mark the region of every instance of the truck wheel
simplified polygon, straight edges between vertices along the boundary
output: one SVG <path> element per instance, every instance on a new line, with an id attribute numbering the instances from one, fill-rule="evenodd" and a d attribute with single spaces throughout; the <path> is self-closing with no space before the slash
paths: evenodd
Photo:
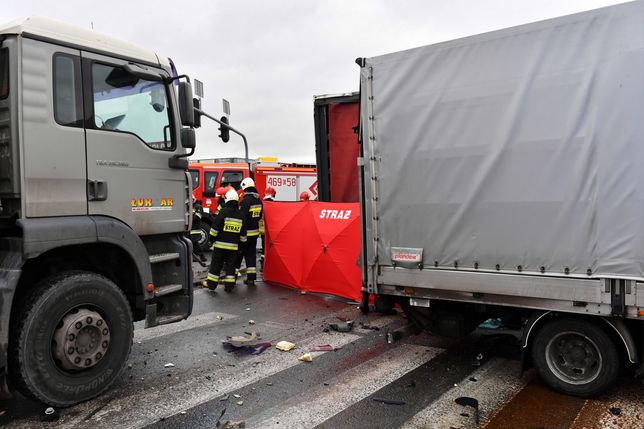
<path id="1" fill-rule="evenodd" d="M 605 332 L 595 325 L 582 320 L 568 319 L 554 319 L 540 329 L 533 344 L 532 351 L 533 362 L 542 379 L 553 389 L 570 395 L 585 397 L 592 397 L 600 394 L 611 387 L 616 380 L 620 372 L 620 360 L 615 344 Z"/>
<path id="2" fill-rule="evenodd" d="M 131 312 L 128 302 L 122 291 L 110 280 L 100 275 L 88 272 L 73 271 L 57 274 L 41 281 L 25 299 L 15 318 L 11 337 L 10 376 L 15 387 L 23 394 L 53 406 L 64 407 L 89 399 L 101 393 L 111 385 L 124 367 L 130 353 L 133 334 L 133 324 Z"/>

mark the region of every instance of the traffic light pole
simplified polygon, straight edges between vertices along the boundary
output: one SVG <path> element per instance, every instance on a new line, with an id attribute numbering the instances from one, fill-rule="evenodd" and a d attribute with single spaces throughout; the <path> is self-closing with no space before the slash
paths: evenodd
<path id="1" fill-rule="evenodd" d="M 242 137 L 244 145 L 245 153 L 245 160 L 247 164 L 249 161 L 248 143 L 245 135 L 231 126 L 212 116 L 197 108 L 194 108 L 195 112 L 210 119 L 227 128 L 231 131 L 238 135 Z"/>

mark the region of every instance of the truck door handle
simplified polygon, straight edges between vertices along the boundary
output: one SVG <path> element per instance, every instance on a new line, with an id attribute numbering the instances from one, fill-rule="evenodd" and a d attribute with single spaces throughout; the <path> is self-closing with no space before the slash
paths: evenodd
<path id="1" fill-rule="evenodd" d="M 107 182 L 99 180 L 88 180 L 88 201 L 103 201 L 107 200 L 108 191 Z"/>

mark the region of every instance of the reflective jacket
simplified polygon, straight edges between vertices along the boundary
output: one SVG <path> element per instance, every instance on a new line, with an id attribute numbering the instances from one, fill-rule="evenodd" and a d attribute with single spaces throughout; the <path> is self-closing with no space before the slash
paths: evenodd
<path id="1" fill-rule="evenodd" d="M 236 201 L 228 201 L 221 209 L 216 217 L 210 232 L 210 242 L 216 249 L 235 250 L 239 250 L 239 244 L 247 241 L 246 227 L 242 213 L 238 208 Z"/>
<path id="2" fill-rule="evenodd" d="M 263 205 L 258 193 L 254 187 L 249 187 L 244 192 L 244 196 L 240 208 L 246 222 L 247 232 L 248 237 L 259 236 L 260 232 L 260 227 L 259 223 L 262 218 L 263 212 Z"/>

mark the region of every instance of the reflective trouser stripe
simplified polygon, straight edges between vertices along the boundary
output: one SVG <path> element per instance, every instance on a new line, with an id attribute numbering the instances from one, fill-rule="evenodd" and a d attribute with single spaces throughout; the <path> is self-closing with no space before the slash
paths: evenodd
<path id="1" fill-rule="evenodd" d="M 220 242 L 215 242 L 214 247 L 217 248 L 227 250 L 238 250 L 238 246 L 237 244 L 233 244 Z"/>
<path id="2" fill-rule="evenodd" d="M 241 237 L 240 238 L 240 242 L 247 242 L 247 237 L 243 236 Z"/>
<path id="3" fill-rule="evenodd" d="M 256 274 L 257 272 L 256 267 L 247 267 L 246 272 L 248 274 Z"/>
<path id="4" fill-rule="evenodd" d="M 229 276 L 227 275 L 224 280 L 225 283 L 235 283 L 236 279 L 235 280 L 235 276 Z"/>
<path id="5" fill-rule="evenodd" d="M 208 273 L 207 280 L 213 281 L 216 282 L 219 280 L 219 276 L 216 275 L 211 273 Z"/>
<path id="6" fill-rule="evenodd" d="M 247 236 L 251 237 L 260 235 L 259 234 L 259 229 L 254 229 L 256 230 L 247 230 Z"/>
<path id="7" fill-rule="evenodd" d="M 210 235 L 214 237 L 216 237 L 218 234 L 218 230 L 212 229 L 210 231 Z"/>
<path id="8" fill-rule="evenodd" d="M 191 230 L 190 233 L 192 235 L 199 235 L 201 234 L 201 230 Z"/>

